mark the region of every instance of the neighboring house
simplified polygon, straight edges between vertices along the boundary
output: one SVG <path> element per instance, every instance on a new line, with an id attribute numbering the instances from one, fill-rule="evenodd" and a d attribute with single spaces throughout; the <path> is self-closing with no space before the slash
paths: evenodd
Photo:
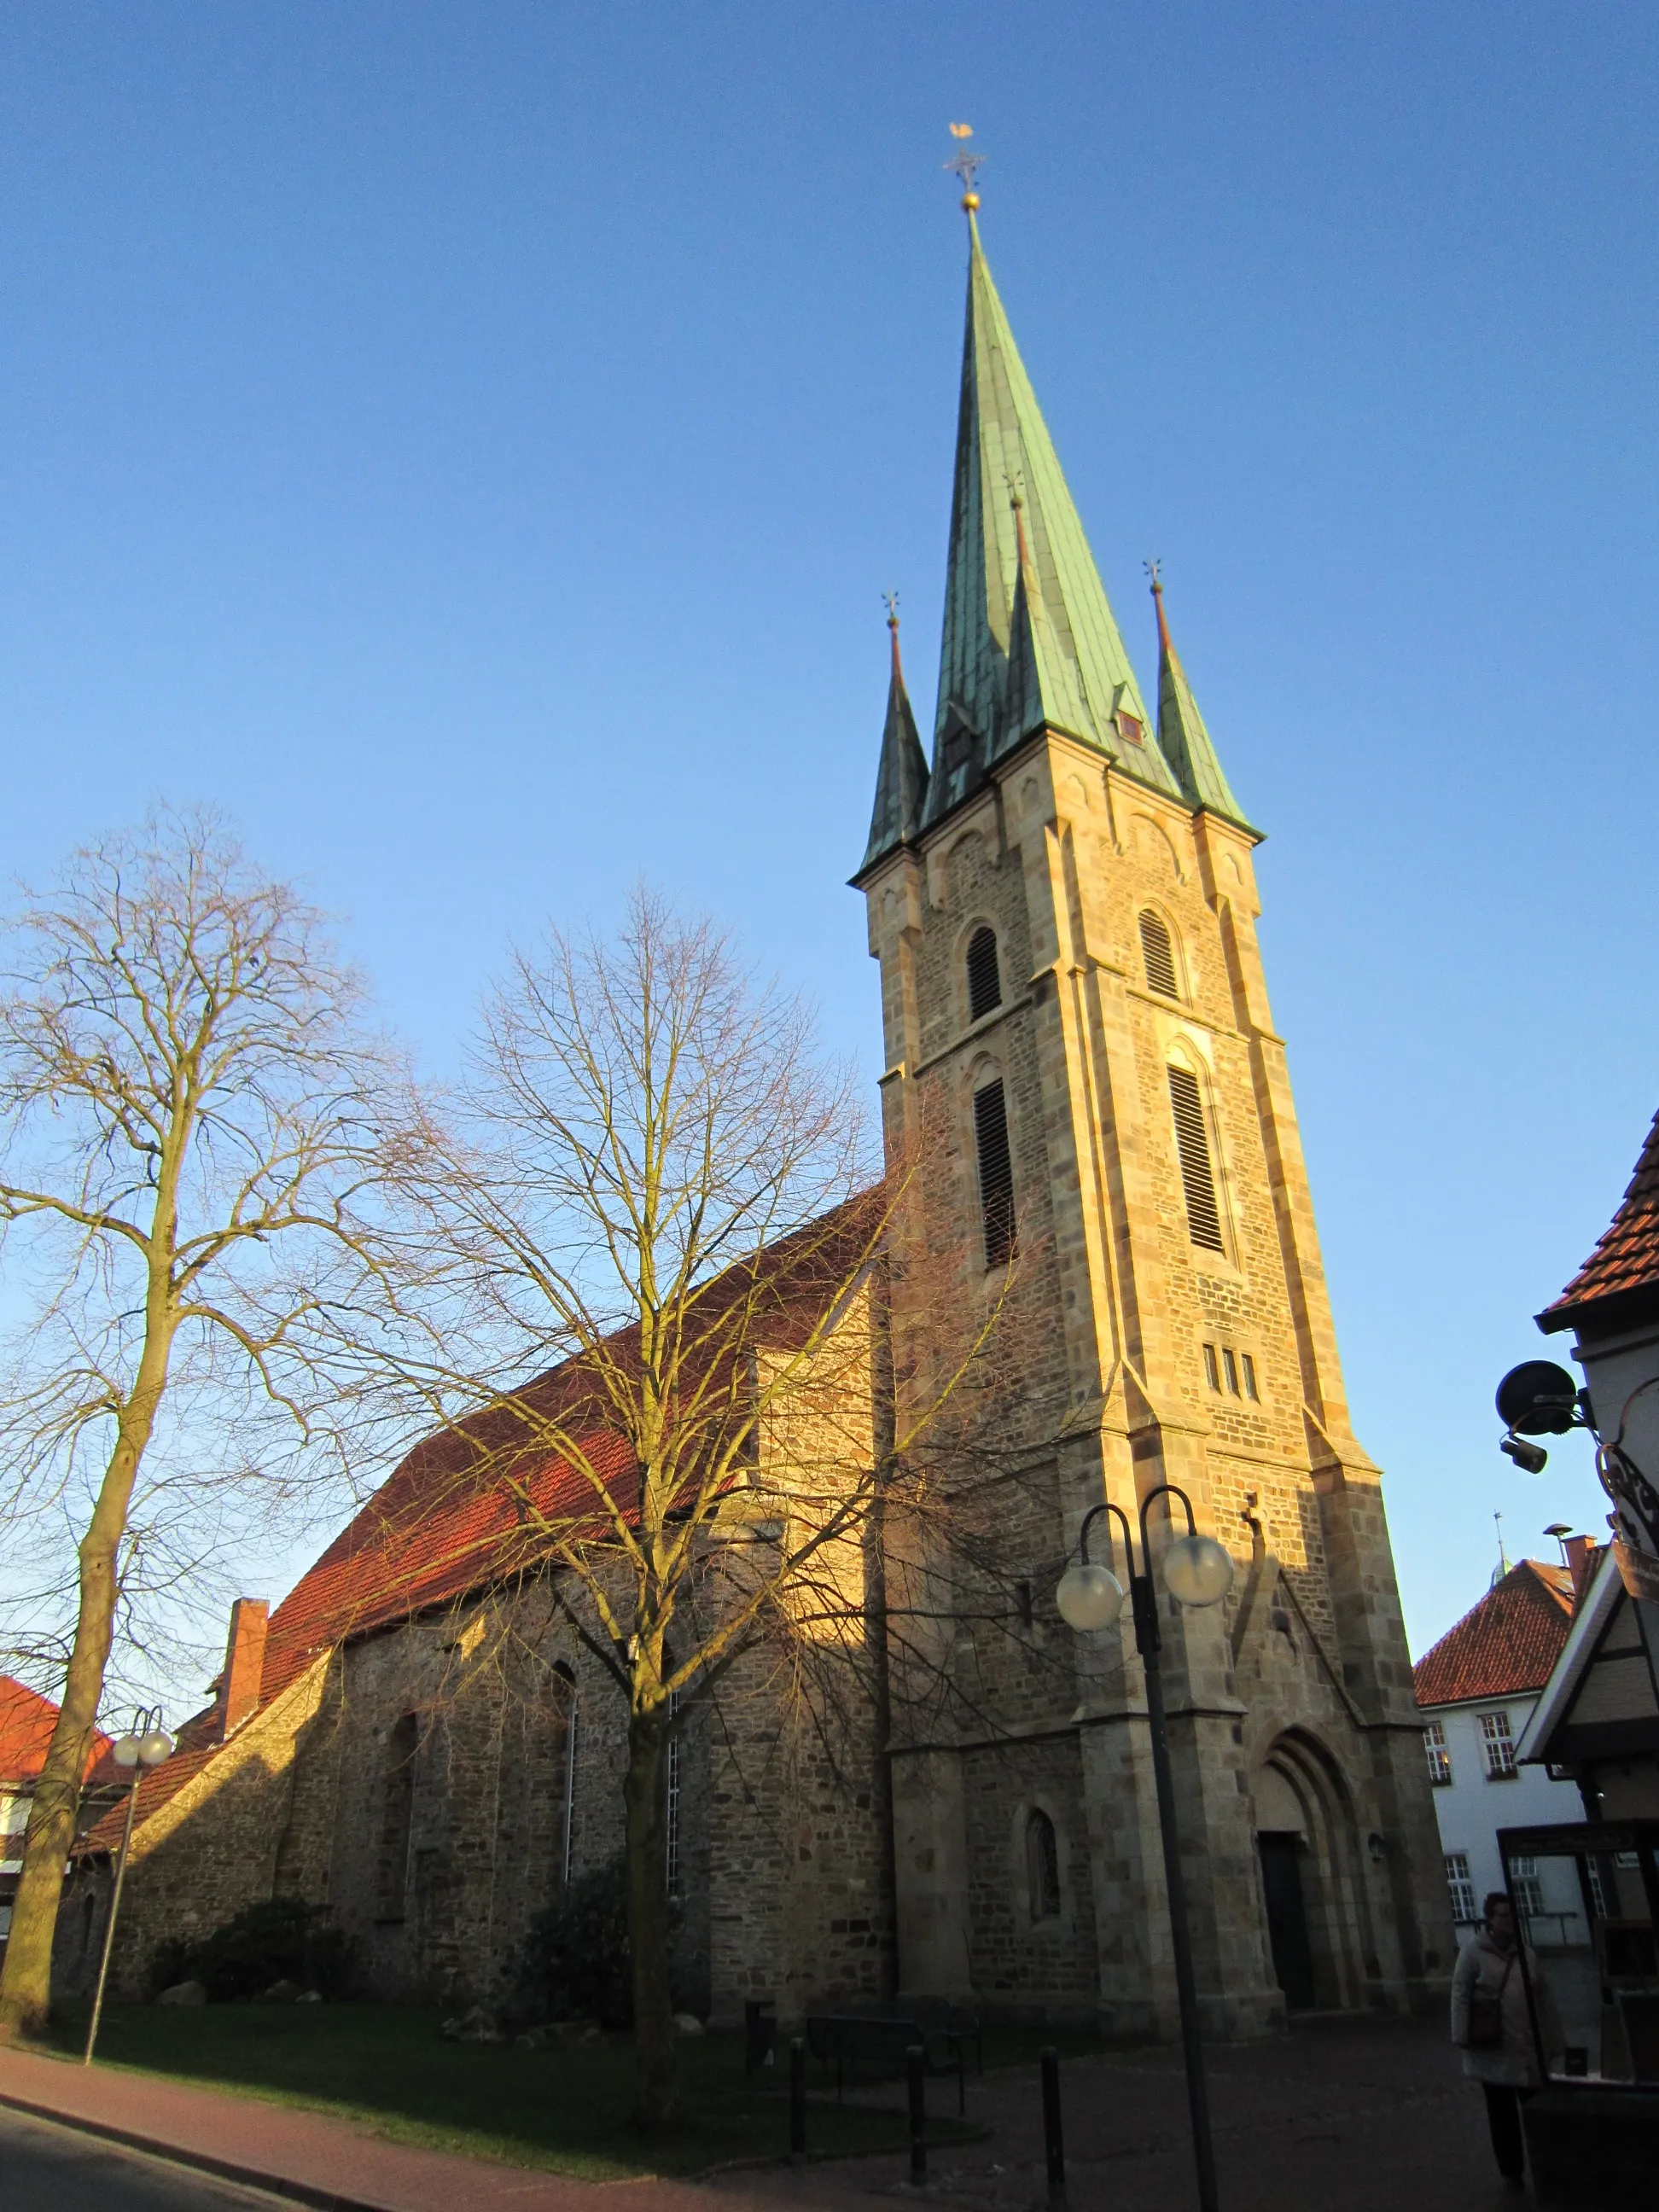
<path id="1" fill-rule="evenodd" d="M 1526 1559 L 1496 1580 L 1486 1595 L 1418 1662 L 1413 1674 L 1454 1923 L 1461 1946 L 1474 1933 L 1485 1895 L 1504 1886 L 1495 1834 L 1499 1828 L 1579 1819 L 1583 1813 L 1577 1787 L 1552 1770 L 1518 1764 L 1518 1747 L 1538 1698 L 1569 1638 L 1573 1620 L 1574 1582 L 1571 1569 Z M 1546 1904 L 1540 1889 L 1534 1902 L 1540 1911 Z"/>
<path id="2" fill-rule="evenodd" d="M 1538 1699 L 1516 1754 L 1530 1775 L 1542 1770 L 1571 1775 L 1583 1810 L 1550 1814 L 1551 1819 L 1659 1819 L 1659 1697 L 1656 1697 L 1650 1646 L 1644 1634 L 1641 1606 L 1628 1594 L 1611 1547 L 1604 1548 L 1564 1647 Z"/>
<path id="3" fill-rule="evenodd" d="M 926 1343 L 928 1297 L 978 1313 L 1007 1292 L 994 1388 L 961 1400 L 966 1435 L 949 1475 L 986 1524 L 972 1547 L 893 1518 L 837 1582 L 857 1603 L 866 1686 L 836 1710 L 834 1741 L 763 1662 L 720 1684 L 717 1728 L 693 1686 L 668 1792 L 686 1993 L 726 2021 L 764 1996 L 787 2018 L 815 2002 L 959 1994 L 988 2013 L 1145 2036 L 1174 2028 L 1176 1998 L 1144 1680 L 1129 1613 L 1109 1633 L 1073 1637 L 1051 1597 L 1088 1509 L 1178 1483 L 1239 1566 L 1232 1597 L 1206 1612 L 1161 1611 L 1163 1662 L 1181 1802 L 1200 2000 L 1212 2035 L 1262 2033 L 1293 2007 L 1402 2008 L 1437 2002 L 1455 1957 L 1379 1473 L 1352 1431 L 1282 1036 L 1272 1014 L 1257 936 L 1256 830 L 1231 789 L 1157 600 L 1156 686 L 1139 684 L 979 242 L 972 230 L 933 757 L 923 750 L 895 641 L 870 837 L 855 876 L 881 980 L 884 1132 L 923 1226 L 911 1249 L 962 1255 L 949 1281 L 899 1268 L 890 1280 L 896 1333 Z M 131 1986 L 161 1936 L 204 1929 L 275 1887 L 323 1904 L 356 1940 L 368 1984 L 385 1996 L 499 1989 L 529 1916 L 618 1844 L 623 1704 L 561 1613 L 556 1567 L 520 1538 L 510 1504 L 433 1444 L 416 1450 L 271 1616 L 240 1613 L 220 1704 L 181 1729 L 178 1755 L 144 1783 L 116 1972 Z M 59 1967 L 85 1978 L 117 1823 L 112 1817 L 82 1845 Z M 867 1462 L 885 1408 L 866 1393 L 842 1424 Z M 626 1450 L 595 1429 L 625 1484 Z M 536 1468 L 555 1495 L 570 1471 Z"/>
<path id="4" fill-rule="evenodd" d="M 21 1872 L 23 1844 L 36 1783 L 48 1752 L 58 1711 L 55 1705 L 9 1676 L 0 1676 L 0 1958 L 9 1936 L 13 1899 Z M 86 1761 L 88 1774 L 108 1747 L 107 1739 L 96 1735 Z"/>
<path id="5" fill-rule="evenodd" d="M 1603 1560 L 1528 1731 L 1521 1756 L 1566 1767 L 1575 1775 L 1589 1818 L 1659 1818 L 1659 1121 L 1657 1117 L 1646 1137 L 1632 1179 L 1608 1229 L 1560 1297 L 1536 1318 L 1546 1334 L 1572 1329 L 1602 1450 L 1600 1465 L 1613 1502 L 1620 1552 Z"/>

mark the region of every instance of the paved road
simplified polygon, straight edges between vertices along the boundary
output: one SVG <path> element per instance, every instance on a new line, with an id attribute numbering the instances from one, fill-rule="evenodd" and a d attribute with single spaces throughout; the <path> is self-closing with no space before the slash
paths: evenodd
<path id="1" fill-rule="evenodd" d="M 161 2161 L 0 2109 L 0 2212 L 226 2212 L 226 2208 L 271 2212 L 274 2198 L 174 2167 Z"/>

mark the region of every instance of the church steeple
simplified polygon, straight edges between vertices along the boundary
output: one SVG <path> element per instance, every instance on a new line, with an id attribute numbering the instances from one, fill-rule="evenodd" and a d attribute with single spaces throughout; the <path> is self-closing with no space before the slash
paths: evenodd
<path id="1" fill-rule="evenodd" d="M 1164 605 L 1162 584 L 1155 563 L 1148 563 L 1159 635 L 1158 739 L 1160 747 L 1179 778 L 1189 804 L 1206 808 L 1248 830 L 1252 828 L 1231 790 L 1172 643 Z"/>
<path id="2" fill-rule="evenodd" d="M 1175 797 L 1186 795 L 1160 750 L 1078 514 L 991 276 L 969 207 L 970 254 L 956 465 L 935 738 L 936 751 L 953 730 L 970 733 L 980 763 L 988 764 L 1044 721 L 1097 747 L 1127 772 Z M 928 814 L 936 816 L 964 791 L 966 778 L 939 776 L 937 757 Z"/>
<path id="3" fill-rule="evenodd" d="M 930 776 L 904 682 L 900 650 L 896 594 L 888 599 L 891 659 L 890 688 L 870 835 L 860 873 L 901 844 L 911 841 L 921 823 Z"/>

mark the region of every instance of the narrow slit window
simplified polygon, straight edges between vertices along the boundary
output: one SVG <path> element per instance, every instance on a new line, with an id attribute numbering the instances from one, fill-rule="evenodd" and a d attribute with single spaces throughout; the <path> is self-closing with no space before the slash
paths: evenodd
<path id="1" fill-rule="evenodd" d="M 1152 990 L 1173 999 L 1178 995 L 1172 940 L 1168 927 L 1158 915 L 1148 910 L 1140 914 L 1139 926 L 1147 985 Z"/>
<path id="2" fill-rule="evenodd" d="M 678 1899 L 682 1893 L 681 1800 L 682 1796 L 681 1742 L 677 1729 L 670 1735 L 667 1745 L 665 1771 L 665 1885 L 669 1897 Z M 680 1693 L 675 1691 L 669 1698 L 669 1716 L 671 1729 L 674 1728 L 680 1710 Z"/>
<path id="3" fill-rule="evenodd" d="M 1061 1907 L 1057 1837 L 1053 1820 L 1041 1809 L 1035 1809 L 1029 1814 L 1026 1829 L 1026 1847 L 1029 1913 L 1033 1923 L 1058 1917 Z"/>
<path id="4" fill-rule="evenodd" d="M 1218 1393 L 1222 1388 L 1216 1346 L 1209 1343 L 1204 1343 L 1202 1349 L 1206 1381 L 1210 1389 Z"/>
<path id="5" fill-rule="evenodd" d="M 995 934 L 989 927 L 981 927 L 974 933 L 968 945 L 966 959 L 970 1018 L 975 1020 L 1000 1006 L 1002 1000 L 998 950 Z"/>
<path id="6" fill-rule="evenodd" d="M 1227 1389 L 1233 1395 L 1240 1395 L 1240 1386 L 1237 1364 L 1234 1351 L 1224 1348 L 1222 1357 Z"/>
<path id="7" fill-rule="evenodd" d="M 1003 1082 L 997 1079 L 975 1092 L 973 1102 L 985 1260 L 988 1267 L 1006 1263 L 1013 1252 L 1015 1240 L 1013 1181 L 1005 1093 Z"/>
<path id="8" fill-rule="evenodd" d="M 390 1732 L 384 1776 L 380 1844 L 376 1872 L 376 1918 L 382 1922 L 400 1922 L 404 1918 L 413 1815 L 415 1767 L 419 1740 L 419 1723 L 414 1713 L 403 1716 Z"/>
<path id="9" fill-rule="evenodd" d="M 1185 1066 L 1170 1065 L 1167 1071 L 1191 1243 L 1218 1253 L 1225 1251 L 1203 1107 L 1196 1076 Z"/>
<path id="10" fill-rule="evenodd" d="M 1242 1353 L 1241 1359 L 1245 1396 L 1259 1401 L 1260 1395 L 1254 1358 L 1248 1353 Z"/>

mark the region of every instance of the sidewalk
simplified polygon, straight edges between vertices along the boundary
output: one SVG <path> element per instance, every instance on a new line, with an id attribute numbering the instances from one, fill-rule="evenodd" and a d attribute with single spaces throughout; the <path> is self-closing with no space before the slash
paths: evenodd
<path id="1" fill-rule="evenodd" d="M 646 2179 L 598 2185 L 390 2142 L 349 2124 L 319 2114 L 142 2074 L 0 2049 L 0 2104 L 82 2128 L 106 2140 L 173 2157 L 200 2171 L 267 2189 L 325 2212 L 595 2212 L 597 2197 L 609 2212 L 711 2212 L 717 2192 L 684 2182 Z"/>
<path id="2" fill-rule="evenodd" d="M 830 2162 L 797 2172 L 780 2165 L 721 2175 L 713 2183 L 644 2179 L 596 2184 L 392 2143 L 337 2118 L 144 2075 L 0 2051 L 0 2100 L 333 2212 L 747 2212 L 786 2205 L 801 2212 L 871 2212 L 872 2197 L 913 2197 L 902 2156 Z M 1496 2212 L 1517 2202 L 1494 2173 L 1479 2093 L 1463 2081 L 1442 2022 L 1350 2017 L 1304 2022 L 1286 2039 L 1209 2053 L 1214 2134 L 1223 2212 Z M 1194 2200 L 1184 2081 L 1178 2053 L 1069 2061 L 1061 2069 L 1070 2212 L 1189 2212 Z M 1036 2212 L 1047 2203 L 1036 2068 L 995 2072 L 970 2085 L 968 2117 L 992 2129 L 988 2141 L 933 2152 L 926 2197 L 967 2212 Z"/>

